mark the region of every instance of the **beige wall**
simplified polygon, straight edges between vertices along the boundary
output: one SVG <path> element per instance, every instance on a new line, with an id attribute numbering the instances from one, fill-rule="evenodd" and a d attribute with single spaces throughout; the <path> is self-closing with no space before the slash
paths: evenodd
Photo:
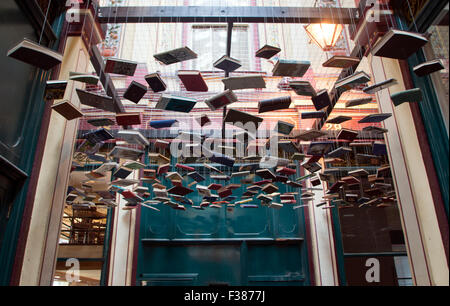
<path id="1" fill-rule="evenodd" d="M 60 226 L 69 173 L 71 165 L 71 160 L 78 124 L 78 119 L 68 121 L 58 113 L 52 111 L 49 126 L 49 132 L 47 136 L 39 178 L 35 195 L 33 208 L 20 280 L 20 285 L 51 285 L 56 258 Z M 68 79 L 69 71 L 87 72 L 89 63 L 89 57 L 86 49 L 80 37 L 68 37 L 60 73 L 58 79 Z M 74 105 L 79 106 L 79 101 L 75 91 L 76 86 L 81 88 L 82 84 L 69 81 L 64 98 L 70 100 Z"/>
<path id="2" fill-rule="evenodd" d="M 427 178 L 426 167 L 423 160 L 411 111 L 408 102 L 396 107 L 391 102 L 390 95 L 405 89 L 401 71 L 398 60 L 369 56 L 375 83 L 391 78 L 395 78 L 399 84 L 377 93 L 377 100 L 379 104 L 380 112 L 390 113 L 394 115 L 383 123 L 389 131 L 386 135 L 392 173 L 396 182 L 396 189 L 399 201 L 400 214 L 405 235 L 409 258 L 412 265 L 412 274 L 416 285 L 449 285 L 449 271 L 435 210 L 429 182 Z"/>

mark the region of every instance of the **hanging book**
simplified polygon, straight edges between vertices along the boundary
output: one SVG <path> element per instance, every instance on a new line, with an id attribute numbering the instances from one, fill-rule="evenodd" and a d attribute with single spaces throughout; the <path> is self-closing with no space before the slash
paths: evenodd
<path id="1" fill-rule="evenodd" d="M 166 65 L 170 65 L 171 64 L 189 60 L 195 59 L 197 58 L 197 54 L 189 48 L 186 45 L 185 47 L 179 48 L 164 52 L 160 53 L 154 55 L 154 58 L 160 62 Z"/>
<path id="2" fill-rule="evenodd" d="M 324 108 L 331 106 L 331 101 L 327 90 L 326 89 L 322 89 L 324 90 L 319 91 L 315 97 L 314 95 L 311 99 L 316 110 L 318 111 Z"/>
<path id="3" fill-rule="evenodd" d="M 263 100 L 258 102 L 258 112 L 261 113 L 278 110 L 290 108 L 289 107 L 292 101 L 290 96 L 284 96 L 286 97 L 281 97 Z"/>
<path id="4" fill-rule="evenodd" d="M 246 75 L 242 76 L 238 76 L 228 77 L 221 80 L 224 84 L 226 89 L 236 90 L 245 89 L 255 89 L 266 88 L 266 84 L 262 75 Z"/>
<path id="5" fill-rule="evenodd" d="M 301 114 L 301 118 L 304 119 L 313 119 L 317 118 L 320 119 L 326 116 L 324 111 L 316 111 L 314 112 L 302 112 Z"/>
<path id="6" fill-rule="evenodd" d="M 65 118 L 68 120 L 72 120 L 83 116 L 83 114 L 80 109 L 74 106 L 71 102 L 67 100 L 63 100 L 63 101 L 56 103 L 51 106 L 53 110 L 54 110 L 60 114 Z"/>
<path id="7" fill-rule="evenodd" d="M 326 154 L 330 151 L 333 144 L 333 142 L 327 141 L 320 141 L 316 142 L 311 142 L 308 149 L 307 153 L 308 155 L 317 156 L 317 158 Z"/>
<path id="8" fill-rule="evenodd" d="M 391 29 L 384 35 L 372 49 L 372 55 L 377 56 L 398 59 L 406 59 L 410 56 L 415 53 L 427 43 L 428 39 L 422 35 L 418 33 L 403 31 L 395 29 Z"/>
<path id="9" fill-rule="evenodd" d="M 240 61 L 236 59 L 230 57 L 226 55 L 225 55 L 222 57 L 213 64 L 214 67 L 225 71 L 228 72 L 232 72 L 241 67 L 242 66 Z"/>
<path id="10" fill-rule="evenodd" d="M 295 126 L 294 125 L 283 121 L 278 121 L 276 126 L 275 127 L 274 131 L 285 135 L 289 135 Z"/>
<path id="11" fill-rule="evenodd" d="M 348 68 L 359 64 L 360 60 L 358 57 L 336 55 L 325 61 L 322 65 L 323 67 L 344 68 Z"/>
<path id="12" fill-rule="evenodd" d="M 114 139 L 113 135 L 107 130 L 103 128 L 101 129 L 84 134 L 82 137 L 83 138 L 87 139 L 91 144 L 95 144 L 98 143 L 112 139 Z"/>
<path id="13" fill-rule="evenodd" d="M 155 73 L 149 74 L 144 77 L 149 86 L 152 91 L 156 93 L 157 92 L 165 91 L 167 89 L 167 85 L 166 84 L 163 80 L 160 75 L 161 74 L 157 72 Z"/>
<path id="14" fill-rule="evenodd" d="M 419 88 L 414 88 L 412 89 L 411 89 L 392 94 L 391 95 L 391 99 L 394 105 L 398 106 L 406 102 L 420 102 L 423 98 L 422 94 L 422 90 Z"/>
<path id="15" fill-rule="evenodd" d="M 172 126 L 173 125 L 178 122 L 176 119 L 168 119 L 166 120 L 154 120 L 149 122 L 150 127 L 157 129 L 163 128 L 167 128 Z"/>
<path id="16" fill-rule="evenodd" d="M 277 54 L 281 51 L 281 49 L 277 47 L 265 44 L 263 47 L 256 51 L 255 56 L 256 57 L 262 58 L 269 59 L 276 55 Z"/>
<path id="17" fill-rule="evenodd" d="M 376 123 L 381 122 L 388 118 L 392 116 L 392 114 L 390 113 L 382 113 L 378 114 L 371 114 L 358 121 L 360 123 Z"/>
<path id="18" fill-rule="evenodd" d="M 124 94 L 123 97 L 137 104 L 143 98 L 147 91 L 147 87 L 146 86 L 135 81 L 132 81 L 127 89 Z"/>
<path id="19" fill-rule="evenodd" d="M 362 131 L 366 132 L 381 133 L 385 133 L 389 131 L 387 129 L 375 126 L 367 126 L 362 129 Z"/>
<path id="20" fill-rule="evenodd" d="M 87 120 L 88 123 L 94 126 L 98 126 L 96 127 L 103 126 L 110 126 L 115 124 L 115 121 L 108 118 L 94 118 L 96 119 L 91 119 Z"/>
<path id="21" fill-rule="evenodd" d="M 128 143 L 130 144 L 134 144 L 143 146 L 147 146 L 149 145 L 149 141 L 138 131 L 132 130 L 121 130 L 117 132 L 117 138 L 122 139 Z"/>
<path id="22" fill-rule="evenodd" d="M 107 96 L 100 95 L 83 90 L 77 88 L 76 91 L 81 104 L 89 106 L 109 112 L 116 112 L 114 105 L 113 99 L 111 97 Z"/>
<path id="23" fill-rule="evenodd" d="M 44 95 L 44 100 L 54 100 L 63 99 L 67 85 L 67 81 L 55 80 L 51 80 L 53 81 L 46 81 L 46 83 Z"/>
<path id="24" fill-rule="evenodd" d="M 317 95 L 316 91 L 309 81 L 289 81 L 289 85 L 294 91 L 297 95 L 304 96 L 308 96 L 313 97 Z"/>
<path id="25" fill-rule="evenodd" d="M 229 167 L 233 167 L 234 163 L 235 163 L 235 159 L 231 157 L 218 153 L 214 152 L 212 156 L 208 159 L 212 162 L 213 162 L 221 164 Z"/>
<path id="26" fill-rule="evenodd" d="M 236 95 L 230 90 L 229 89 L 225 91 L 212 97 L 205 100 L 205 102 L 209 108 L 213 111 L 235 102 L 238 100 Z"/>
<path id="27" fill-rule="evenodd" d="M 199 125 L 202 127 L 210 123 L 211 123 L 211 121 L 207 115 L 203 115 L 199 117 L 198 116 L 195 120 L 199 123 Z"/>
<path id="28" fill-rule="evenodd" d="M 69 80 L 76 81 L 87 84 L 93 85 L 97 85 L 99 80 L 99 77 L 95 75 L 85 73 L 75 72 L 71 72 L 73 71 L 69 72 Z"/>
<path id="29" fill-rule="evenodd" d="M 363 88 L 363 92 L 370 94 L 373 94 L 381 90 L 385 89 L 389 87 L 397 84 L 397 83 L 396 79 L 392 78 L 387 80 L 386 80 L 372 85 L 367 87 Z"/>
<path id="30" fill-rule="evenodd" d="M 163 94 L 160 98 L 158 102 L 155 107 L 157 109 L 173 111 L 180 112 L 188 113 L 192 110 L 195 105 L 197 101 L 194 99 L 188 98 L 169 95 Z"/>
<path id="31" fill-rule="evenodd" d="M 351 100 L 346 102 L 345 105 L 347 107 L 351 107 L 363 105 L 367 104 L 372 102 L 373 98 L 371 97 L 365 97 L 367 98 L 363 98 L 353 99 Z"/>
<path id="32" fill-rule="evenodd" d="M 208 91 L 208 87 L 205 81 L 202 76 L 201 72 L 197 70 L 180 70 L 176 73 L 187 91 L 206 92 Z"/>
<path id="33" fill-rule="evenodd" d="M 347 147 L 340 147 L 328 153 L 326 157 L 329 158 L 336 158 L 341 157 L 347 154 L 352 152 L 353 151 L 351 148 Z"/>
<path id="34" fill-rule="evenodd" d="M 23 62 L 45 70 L 49 70 L 62 62 L 63 55 L 57 52 L 46 47 L 40 45 L 28 39 L 24 38 L 21 42 L 12 48 L 7 52 L 7 56 L 14 58 Z"/>
<path id="35" fill-rule="evenodd" d="M 387 155 L 387 148 L 385 143 L 375 141 L 373 144 L 372 149 L 372 154 L 375 155 Z"/>
<path id="36" fill-rule="evenodd" d="M 350 90 L 362 84 L 364 84 L 370 81 L 370 77 L 364 72 L 363 71 L 359 71 L 347 77 L 337 80 L 335 86 L 336 89 Z"/>
<path id="37" fill-rule="evenodd" d="M 115 146 L 113 150 L 109 153 L 110 156 L 116 158 L 122 158 L 132 160 L 136 160 L 141 157 L 144 152 L 144 151 L 127 147 Z"/>
<path id="38" fill-rule="evenodd" d="M 295 138 L 297 138 L 304 141 L 310 141 L 317 138 L 322 137 L 327 135 L 327 133 L 323 131 L 315 130 L 308 130 L 304 131 L 301 131 L 297 134 L 292 136 Z"/>
<path id="39" fill-rule="evenodd" d="M 430 74 L 441 70 L 445 68 L 441 60 L 437 59 L 437 60 L 428 61 L 424 63 L 418 65 L 413 68 L 414 73 L 418 76 L 421 77 L 425 76 Z"/>
<path id="40" fill-rule="evenodd" d="M 287 60 L 279 59 L 272 70 L 273 76 L 282 76 L 299 77 L 303 77 L 306 72 L 309 68 L 311 64 L 309 61 L 303 61 Z"/>
<path id="41" fill-rule="evenodd" d="M 338 134 L 337 137 L 338 140 L 346 140 L 350 142 L 352 142 L 358 135 L 358 131 L 356 131 L 348 129 L 341 129 Z"/>
<path id="42" fill-rule="evenodd" d="M 107 58 L 105 65 L 105 73 L 110 73 L 122 75 L 133 76 L 135 72 L 137 66 L 137 62 L 126 60 L 114 58 Z"/>
<path id="43" fill-rule="evenodd" d="M 326 123 L 333 124 L 340 124 L 347 121 L 352 120 L 352 117 L 340 115 L 334 118 L 327 120 Z"/>
<path id="44" fill-rule="evenodd" d="M 184 196 L 188 194 L 193 192 L 194 191 L 190 189 L 182 186 L 175 186 L 170 189 L 166 191 L 170 194 L 174 194 L 177 195 Z"/>
<path id="45" fill-rule="evenodd" d="M 278 148 L 284 151 L 284 152 L 291 153 L 298 153 L 300 150 L 297 145 L 295 145 L 292 141 L 286 140 L 288 141 L 279 141 L 278 144 Z"/>
<path id="46" fill-rule="evenodd" d="M 245 127 L 246 124 L 252 121 L 257 129 L 259 125 L 263 120 L 263 119 L 259 117 L 251 115 L 247 113 L 233 109 L 228 109 L 227 113 L 224 119 L 224 122 L 227 123 L 235 125 L 238 123 L 242 124 L 242 127 Z"/>
<path id="47" fill-rule="evenodd" d="M 142 114 L 140 113 L 118 113 L 120 114 L 116 114 L 116 121 L 117 125 L 125 126 L 128 125 L 139 125 L 141 124 Z"/>
<path id="48" fill-rule="evenodd" d="M 316 172 L 322 169 L 321 165 L 318 163 L 317 162 L 313 163 L 304 162 L 300 165 L 304 168 L 310 172 L 311 174 Z M 301 179 L 297 179 L 297 181 L 299 180 Z"/>

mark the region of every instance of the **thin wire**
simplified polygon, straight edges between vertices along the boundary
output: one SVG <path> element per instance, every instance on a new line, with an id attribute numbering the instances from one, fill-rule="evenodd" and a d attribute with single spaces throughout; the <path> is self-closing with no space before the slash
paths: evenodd
<path id="1" fill-rule="evenodd" d="M 52 0 L 49 0 L 49 4 L 48 5 L 46 14 L 44 20 L 40 36 L 39 41 L 38 45 L 39 44 L 40 46 L 42 38 L 44 30 L 46 27 L 47 23 L 47 19 L 49 11 L 49 10 Z"/>
<path id="2" fill-rule="evenodd" d="M 409 10 L 412 20 L 413 23 L 415 28 L 416 32 L 419 32 L 417 25 L 415 21 L 415 17 L 414 16 L 410 5 L 409 0 L 407 0 L 407 2 Z"/>

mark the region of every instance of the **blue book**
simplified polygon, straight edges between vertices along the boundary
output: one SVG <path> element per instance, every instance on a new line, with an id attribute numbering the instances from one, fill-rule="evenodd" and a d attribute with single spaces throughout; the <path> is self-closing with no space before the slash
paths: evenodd
<path id="1" fill-rule="evenodd" d="M 160 98 L 155 107 L 157 109 L 173 111 L 179 112 L 188 113 L 192 110 L 195 105 L 197 101 L 194 99 L 188 98 L 169 95 L 163 94 Z"/>
<path id="2" fill-rule="evenodd" d="M 150 126 L 153 128 L 159 129 L 160 128 L 165 128 L 170 127 L 177 122 L 179 122 L 175 119 L 170 119 L 172 120 L 155 120 L 150 122 Z"/>
<path id="3" fill-rule="evenodd" d="M 387 155 L 387 151 L 386 144 L 379 142 L 374 142 L 373 145 L 372 150 L 372 154 L 375 155 Z"/>
<path id="4" fill-rule="evenodd" d="M 358 121 L 360 123 L 374 123 L 381 122 L 388 118 L 392 116 L 392 114 L 390 113 L 382 113 L 378 114 L 371 114 Z"/>

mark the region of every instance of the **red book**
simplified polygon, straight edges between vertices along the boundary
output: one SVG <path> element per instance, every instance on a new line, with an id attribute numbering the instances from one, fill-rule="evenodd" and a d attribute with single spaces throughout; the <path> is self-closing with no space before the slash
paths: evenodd
<path id="1" fill-rule="evenodd" d="M 232 195 L 232 190 L 226 188 L 222 188 L 224 189 L 218 191 L 218 195 L 222 198 Z"/>
<path id="2" fill-rule="evenodd" d="M 261 186 L 272 182 L 272 180 L 268 179 L 264 180 L 263 180 L 256 182 L 254 182 L 254 186 L 255 185 Z"/>
<path id="3" fill-rule="evenodd" d="M 178 163 L 174 166 L 177 168 L 185 170 L 191 172 L 196 170 L 192 167 L 181 164 L 178 164 Z"/>
<path id="4" fill-rule="evenodd" d="M 201 74 L 200 71 L 194 70 L 182 70 L 178 71 L 178 76 L 185 87 L 187 91 L 191 91 L 206 92 L 208 91 L 208 87 Z"/>
<path id="5" fill-rule="evenodd" d="M 141 123 L 141 113 L 119 113 L 121 114 L 116 114 L 116 119 L 117 125 L 123 125 L 121 126 L 128 125 L 140 125 Z"/>
<path id="6" fill-rule="evenodd" d="M 129 199 L 134 198 L 137 196 L 134 193 L 128 190 L 126 190 L 122 192 L 122 196 L 126 199 Z"/>
<path id="7" fill-rule="evenodd" d="M 276 170 L 277 173 L 280 173 L 284 175 L 291 175 L 296 174 L 296 169 L 286 168 L 288 167 L 283 167 Z"/>
<path id="8" fill-rule="evenodd" d="M 213 190 L 218 190 L 222 188 L 222 185 L 220 184 L 210 184 L 208 187 L 208 189 Z"/>
<path id="9" fill-rule="evenodd" d="M 194 191 L 190 189 L 179 185 L 177 186 L 175 186 L 168 190 L 169 195 L 170 194 L 174 194 L 177 195 L 184 196 Z"/>

